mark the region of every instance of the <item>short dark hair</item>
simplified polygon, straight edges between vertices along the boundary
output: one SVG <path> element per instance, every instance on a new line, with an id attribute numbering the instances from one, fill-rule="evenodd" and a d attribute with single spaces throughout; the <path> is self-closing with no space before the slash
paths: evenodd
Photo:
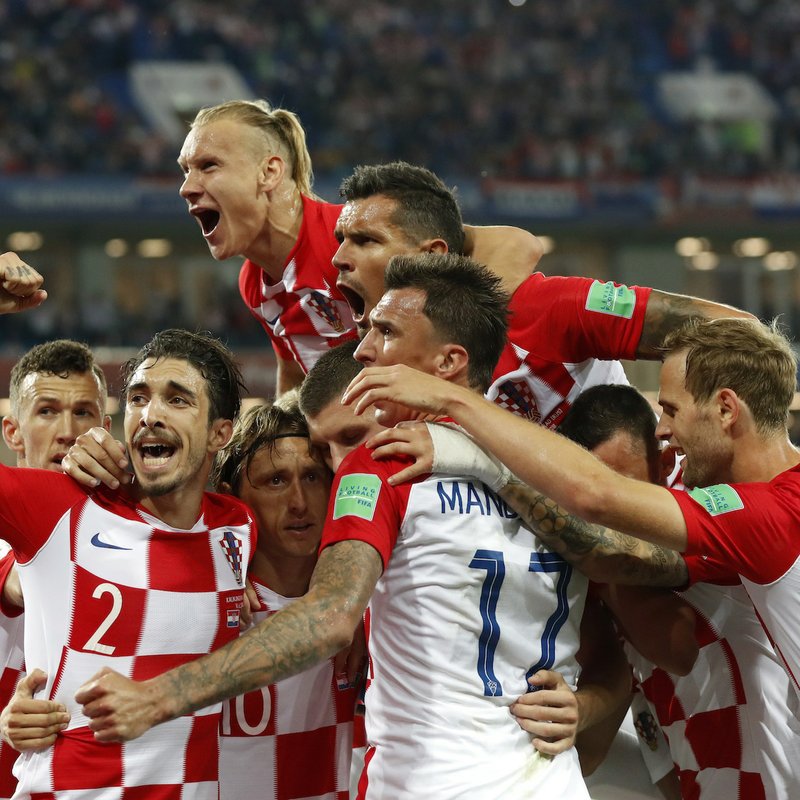
<path id="1" fill-rule="evenodd" d="M 391 221 L 416 242 L 436 238 L 444 239 L 452 253 L 462 253 L 464 245 L 464 233 L 462 216 L 454 194 L 434 173 L 425 168 L 399 161 L 380 165 L 358 165 L 352 175 L 344 179 L 340 188 L 340 194 L 347 202 L 379 195 L 389 197 L 397 203 L 397 209 Z"/>
<path id="2" fill-rule="evenodd" d="M 218 452 L 211 472 L 210 481 L 215 490 L 220 491 L 227 483 L 238 496 L 242 475 L 247 474 L 252 458 L 264 448 L 272 455 L 276 439 L 286 435 L 308 438 L 309 434 L 307 424 L 296 403 L 286 406 L 274 405 L 260 405 L 252 407 L 236 422 L 231 439 L 223 449 Z"/>
<path id="3" fill-rule="evenodd" d="M 9 399 L 12 413 L 18 416 L 21 399 L 21 389 L 25 378 L 31 374 L 41 373 L 66 378 L 70 375 L 91 373 L 97 378 L 100 388 L 101 410 L 104 414 L 107 397 L 107 387 L 106 378 L 89 347 L 83 343 L 66 339 L 59 339 L 36 345 L 20 358 L 11 370 Z"/>
<path id="4" fill-rule="evenodd" d="M 558 427 L 559 432 L 590 451 L 607 441 L 619 432 L 625 432 L 634 439 L 645 444 L 648 462 L 655 463 L 658 457 L 659 449 L 656 437 L 657 418 L 654 410 L 646 398 L 634 387 L 626 385 L 598 385 L 585 390 L 578 396 Z"/>
<path id="5" fill-rule="evenodd" d="M 413 256 L 395 256 L 390 259 L 385 276 L 386 291 L 409 288 L 423 290 L 426 295 L 423 311 L 441 338 L 464 347 L 469 356 L 468 379 L 471 386 L 485 392 L 491 384 L 493 373 L 507 340 L 508 318 L 508 296 L 501 288 L 501 279 L 485 267 L 463 255 L 427 253 Z"/>
<path id="6" fill-rule="evenodd" d="M 123 401 L 126 396 L 131 377 L 146 359 L 172 358 L 186 361 L 199 371 L 206 381 L 209 400 L 209 421 L 220 419 L 235 420 L 240 410 L 242 393 L 245 389 L 240 370 L 232 354 L 223 343 L 208 332 L 191 332 L 180 329 L 168 329 L 158 333 L 133 357 L 124 364 L 121 370 Z"/>
<path id="7" fill-rule="evenodd" d="M 363 368 L 362 364 L 355 360 L 354 353 L 359 344 L 359 339 L 347 341 L 325 352 L 311 368 L 301 384 L 299 394 L 299 405 L 302 412 L 306 417 L 317 417 L 334 399 L 339 400 L 349 384 Z"/>

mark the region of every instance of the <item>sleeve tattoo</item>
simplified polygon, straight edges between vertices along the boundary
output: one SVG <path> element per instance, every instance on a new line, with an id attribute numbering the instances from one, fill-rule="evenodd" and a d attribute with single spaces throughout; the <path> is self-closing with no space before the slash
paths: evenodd
<path id="1" fill-rule="evenodd" d="M 642 541 L 623 533 L 584 521 L 514 477 L 501 492 L 502 497 L 520 516 L 523 522 L 547 547 L 595 581 L 631 585 L 674 587 L 683 586 L 688 580 L 688 571 L 681 555 L 675 551 Z"/>

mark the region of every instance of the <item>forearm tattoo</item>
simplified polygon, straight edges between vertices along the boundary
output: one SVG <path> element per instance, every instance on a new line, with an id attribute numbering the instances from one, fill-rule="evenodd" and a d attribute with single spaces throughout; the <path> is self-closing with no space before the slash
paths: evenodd
<path id="1" fill-rule="evenodd" d="M 685 584 L 689 577 L 684 560 L 679 553 L 635 538 L 620 532 L 584 521 L 517 479 L 513 478 L 501 493 L 503 498 L 520 516 L 523 521 L 547 547 L 583 572 L 592 580 L 637 585 L 677 587 Z"/>
<path id="2" fill-rule="evenodd" d="M 344 541 L 323 551 L 312 579 L 313 591 L 256 626 L 237 640 L 209 655 L 181 666 L 162 676 L 177 707 L 178 716 L 295 675 L 335 654 L 341 645 L 331 633 L 342 614 L 358 618 L 367 604 L 381 571 L 380 558 L 374 549 L 360 542 Z"/>

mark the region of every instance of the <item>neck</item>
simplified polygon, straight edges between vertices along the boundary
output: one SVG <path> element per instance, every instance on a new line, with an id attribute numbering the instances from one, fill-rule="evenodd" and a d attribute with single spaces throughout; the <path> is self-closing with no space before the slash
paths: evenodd
<path id="1" fill-rule="evenodd" d="M 277 558 L 273 556 L 268 556 L 257 549 L 249 568 L 250 572 L 257 577 L 272 590 L 283 597 L 291 598 L 300 597 L 308 591 L 310 581 L 317 559 L 316 553 L 308 557 L 286 558 Z"/>
<path id="2" fill-rule="evenodd" d="M 281 279 L 289 254 L 297 242 L 303 219 L 303 204 L 301 195 L 293 181 L 288 181 L 270 193 L 268 214 L 264 229 L 253 246 L 244 255 L 263 269 L 273 283 Z"/>
<path id="3" fill-rule="evenodd" d="M 189 530 L 194 526 L 200 515 L 203 491 L 189 488 L 182 488 L 160 496 L 148 495 L 144 496 L 139 493 L 139 502 L 148 512 L 169 526 L 182 530 Z"/>
<path id="4" fill-rule="evenodd" d="M 781 473 L 800 464 L 800 451 L 793 446 L 784 431 L 768 437 L 754 436 L 752 441 L 744 441 L 736 448 L 731 469 L 731 482 L 768 482 Z"/>

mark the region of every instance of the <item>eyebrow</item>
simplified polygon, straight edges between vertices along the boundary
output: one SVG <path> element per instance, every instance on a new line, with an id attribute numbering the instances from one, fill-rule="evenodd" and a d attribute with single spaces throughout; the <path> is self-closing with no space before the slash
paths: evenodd
<path id="1" fill-rule="evenodd" d="M 174 380 L 170 380 L 167 385 L 174 393 L 186 395 L 195 401 L 197 398 L 197 394 L 186 386 Z M 145 390 L 150 391 L 150 385 L 144 381 L 140 381 L 129 386 L 126 391 L 126 395 L 130 394 L 131 392 Z"/>

